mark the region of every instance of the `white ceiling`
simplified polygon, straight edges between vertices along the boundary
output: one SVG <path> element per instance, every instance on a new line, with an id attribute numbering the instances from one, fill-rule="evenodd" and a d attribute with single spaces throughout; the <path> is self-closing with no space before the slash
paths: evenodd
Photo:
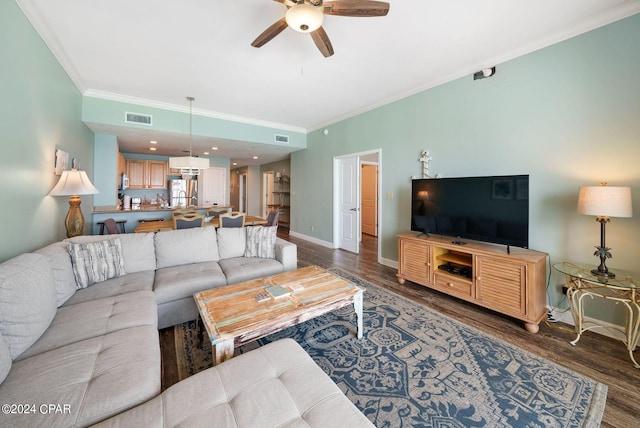
<path id="1" fill-rule="evenodd" d="M 194 112 L 304 132 L 320 128 L 342 119 L 457 78 L 505 61 L 639 12 L 640 0 L 483 0 L 389 0 L 390 10 L 386 17 L 364 18 L 325 16 L 324 26 L 336 53 L 327 59 L 321 55 L 308 35 L 287 29 L 262 48 L 254 48 L 249 45 L 265 29 L 284 15 L 287 7 L 273 0 L 111 0 L 107 1 L 67 0 L 15 0 L 83 94 L 184 111 L 189 108 L 185 96 L 195 96 Z M 241 164 L 265 163 L 287 155 L 286 150 L 269 157 L 263 145 L 195 138 L 193 144 L 199 151 L 214 145 L 220 148 L 214 156 L 229 157 Z M 123 151 L 147 151 L 154 134 L 123 128 L 106 128 L 92 125 L 95 132 L 109 132 L 118 136 Z M 162 155 L 185 149 L 185 135 L 166 137 Z M 257 162 L 250 158 L 253 153 L 261 157 Z"/>

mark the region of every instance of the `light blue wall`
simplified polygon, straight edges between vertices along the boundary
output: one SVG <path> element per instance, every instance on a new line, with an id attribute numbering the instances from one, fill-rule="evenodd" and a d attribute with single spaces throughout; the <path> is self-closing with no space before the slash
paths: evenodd
<path id="1" fill-rule="evenodd" d="M 577 215 L 576 206 L 579 187 L 601 182 L 632 187 L 635 218 L 615 218 L 607 227 L 607 245 L 613 248 L 613 258 L 607 266 L 639 272 L 638 261 L 640 249 L 640 81 L 637 74 L 640 69 L 640 14 L 497 66 L 497 74 L 492 78 L 476 81 L 469 76 L 384 106 L 330 126 L 326 136 L 319 130 L 308 134 L 308 150 L 292 153 L 292 231 L 332 242 L 332 160 L 334 156 L 381 148 L 382 200 L 381 246 L 383 259 L 397 260 L 396 234 L 410 230 L 410 175 L 421 175 L 420 153 L 424 148 L 432 153 L 431 172 L 448 177 L 479 175 L 530 174 L 530 247 L 550 254 L 551 264 L 567 260 L 596 264 L 593 247 L 599 244 L 599 228 L 593 217 Z M 599 301 L 600 308 L 589 314 L 618 324 L 622 322 L 621 312 Z M 559 289 L 562 278 L 553 273 L 549 293 L 552 304 L 559 304 L 562 298 Z M 393 192 L 395 198 L 387 199 L 387 192 Z"/>
<path id="2" fill-rule="evenodd" d="M 81 121 L 81 95 L 14 1 L 2 1 L 0 5 L 0 179 L 2 185 L 0 195 L 3 207 L 0 211 L 0 261 L 65 237 L 64 221 L 68 207 L 68 197 L 48 197 L 48 192 L 54 187 L 60 177 L 53 174 L 55 149 L 62 149 L 78 160 L 79 168 L 87 171 L 89 177 L 93 178 L 93 134 Z M 85 218 L 90 218 L 93 196 L 84 196 L 81 201 Z"/>
<path id="3" fill-rule="evenodd" d="M 94 138 L 94 186 L 101 192 L 94 196 L 94 206 L 109 206 L 114 205 L 117 198 L 117 187 L 118 142 L 116 136 L 110 135 L 96 134 Z"/>
<path id="4" fill-rule="evenodd" d="M 84 96 L 83 105 L 83 120 L 87 123 L 97 123 L 105 125 L 111 125 L 154 130 L 162 132 L 184 134 L 188 131 L 186 127 L 189 122 L 188 113 L 179 112 L 158 108 L 144 106 L 86 96 Z M 306 148 L 306 133 L 214 118 L 202 116 L 194 113 L 192 127 L 193 135 L 266 144 L 281 145 L 274 143 L 274 134 L 284 134 L 290 137 L 288 146 L 298 148 Z M 152 115 L 152 126 L 124 123 L 126 112 L 138 113 Z"/>

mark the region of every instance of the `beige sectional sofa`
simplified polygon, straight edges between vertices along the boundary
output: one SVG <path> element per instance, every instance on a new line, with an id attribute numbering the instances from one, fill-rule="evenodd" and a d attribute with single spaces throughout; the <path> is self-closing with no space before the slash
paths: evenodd
<path id="1" fill-rule="evenodd" d="M 253 244 L 253 252 L 246 258 L 248 228 L 215 229 L 208 227 L 154 233 L 78 237 L 52 244 L 33 253 L 26 253 L 0 264 L 0 403 L 3 407 L 0 416 L 0 427 L 57 427 L 86 426 L 102 421 L 156 397 L 141 410 L 148 414 L 159 400 L 173 401 L 171 391 L 159 396 L 161 366 L 158 329 L 196 318 L 197 314 L 192 294 L 197 291 L 293 269 L 297 266 L 296 245 L 272 236 L 271 249 L 261 258 Z M 217 395 L 224 395 L 236 377 L 246 388 L 246 374 L 262 372 L 260 368 L 250 367 L 235 362 L 226 369 L 226 363 L 201 376 L 195 375 L 186 385 L 200 384 L 202 392 L 221 369 L 226 372 L 225 391 L 218 391 Z M 279 350 L 278 345 L 268 352 L 278 371 L 287 371 L 287 358 L 278 361 L 276 354 L 298 355 L 296 362 L 306 367 L 314 364 L 304 351 L 292 351 L 291 344 Z M 79 289 L 87 278 L 95 279 L 106 273 L 110 278 Z M 203 397 L 198 393 L 191 400 L 209 407 L 213 397 Z M 96 275 L 94 267 L 107 263 L 103 270 Z M 319 383 L 332 382 L 325 376 Z M 250 357 L 245 364 L 254 365 Z M 308 375 L 317 378 L 312 370 Z M 164 417 L 161 411 L 155 418 Z M 174 413 L 173 418 L 184 418 Z"/>

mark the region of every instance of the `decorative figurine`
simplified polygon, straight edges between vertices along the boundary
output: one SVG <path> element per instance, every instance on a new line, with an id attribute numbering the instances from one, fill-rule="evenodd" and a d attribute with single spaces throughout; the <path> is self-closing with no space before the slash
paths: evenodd
<path id="1" fill-rule="evenodd" d="M 429 161 L 433 159 L 430 155 L 429 151 L 425 150 L 424 149 L 421 153 L 420 162 L 422 162 L 423 166 L 422 167 L 422 178 L 432 178 L 429 174 Z"/>

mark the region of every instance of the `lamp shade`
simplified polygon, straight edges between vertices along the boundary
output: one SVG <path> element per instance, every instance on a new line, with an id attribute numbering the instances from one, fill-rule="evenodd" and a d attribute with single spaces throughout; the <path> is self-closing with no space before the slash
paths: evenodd
<path id="1" fill-rule="evenodd" d="M 600 186 L 586 186 L 580 188 L 578 202 L 578 212 L 581 214 L 605 217 L 632 217 L 632 204 L 631 191 L 630 187 L 618 187 L 602 185 Z"/>
<path id="2" fill-rule="evenodd" d="M 417 200 L 427 200 L 429 199 L 429 195 L 428 191 L 424 190 L 422 190 L 417 192 L 416 197 Z"/>
<path id="3" fill-rule="evenodd" d="M 49 193 L 49 195 L 56 196 L 86 195 L 99 193 L 98 189 L 95 188 L 89 179 L 85 171 L 79 171 L 74 168 L 74 169 L 62 172 L 62 174 L 57 184 Z"/>
<path id="4" fill-rule="evenodd" d="M 183 157 L 174 157 L 169 159 L 169 167 L 173 169 L 180 169 L 182 174 L 194 175 L 198 175 L 200 170 L 210 168 L 209 159 L 189 156 Z"/>
<path id="5" fill-rule="evenodd" d="M 288 26 L 299 32 L 308 33 L 317 30 L 322 25 L 324 16 L 322 7 L 317 7 L 307 4 L 298 4 L 288 9 L 285 15 L 285 19 Z"/>

